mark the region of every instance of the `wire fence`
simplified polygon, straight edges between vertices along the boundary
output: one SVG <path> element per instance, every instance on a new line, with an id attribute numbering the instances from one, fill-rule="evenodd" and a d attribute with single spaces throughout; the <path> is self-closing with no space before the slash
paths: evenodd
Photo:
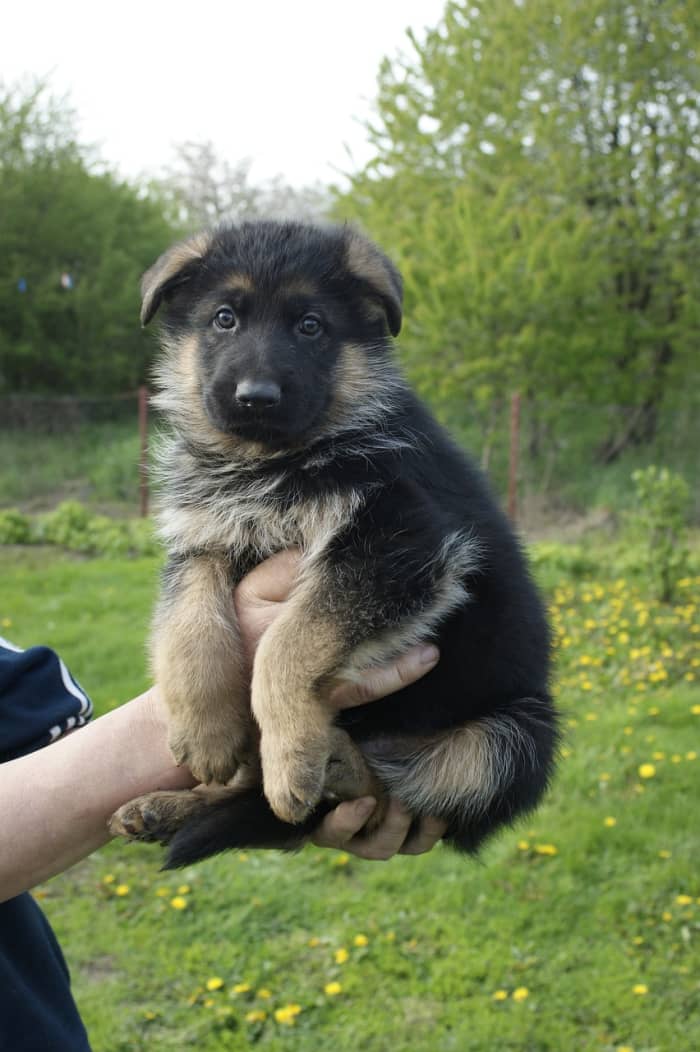
<path id="1" fill-rule="evenodd" d="M 444 423 L 487 473 L 513 519 L 528 527 L 561 515 L 565 509 L 623 505 L 626 492 L 632 493 L 631 470 L 650 463 L 663 464 L 683 474 L 697 493 L 700 489 L 700 414 L 691 403 L 660 411 L 653 420 L 640 420 L 638 406 L 592 405 L 580 402 L 535 403 L 517 394 L 484 407 L 454 406 L 441 414 Z M 162 425 L 149 402 L 146 388 L 110 396 L 12 396 L 0 398 L 0 507 L 46 508 L 68 498 L 91 502 L 119 514 L 149 513 L 149 445 Z"/>

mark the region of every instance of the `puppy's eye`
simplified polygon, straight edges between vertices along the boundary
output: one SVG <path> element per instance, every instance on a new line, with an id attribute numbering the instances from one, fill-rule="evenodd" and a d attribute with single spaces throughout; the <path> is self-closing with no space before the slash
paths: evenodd
<path id="1" fill-rule="evenodd" d="M 236 321 L 235 315 L 232 309 L 228 307 L 221 307 L 216 312 L 214 320 L 216 326 L 220 329 L 229 330 L 235 327 Z"/>
<path id="2" fill-rule="evenodd" d="M 322 329 L 322 324 L 320 319 L 315 314 L 308 314 L 303 316 L 298 325 L 299 332 L 308 337 L 313 337 L 319 335 Z"/>

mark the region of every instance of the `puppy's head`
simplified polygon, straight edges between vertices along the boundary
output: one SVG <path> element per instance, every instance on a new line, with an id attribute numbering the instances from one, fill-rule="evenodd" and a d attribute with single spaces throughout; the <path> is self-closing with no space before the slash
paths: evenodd
<path id="1" fill-rule="evenodd" d="M 349 227 L 322 227 L 296 223 L 249 222 L 200 234 L 169 249 L 143 276 L 141 321 L 145 326 L 162 307 L 165 357 L 158 372 L 160 403 L 193 438 L 218 444 L 253 443 L 272 450 L 294 447 L 335 426 L 361 426 L 371 419 L 368 407 L 381 405 L 390 335 L 397 335 L 401 322 L 402 280 L 393 265 L 373 244 Z"/>

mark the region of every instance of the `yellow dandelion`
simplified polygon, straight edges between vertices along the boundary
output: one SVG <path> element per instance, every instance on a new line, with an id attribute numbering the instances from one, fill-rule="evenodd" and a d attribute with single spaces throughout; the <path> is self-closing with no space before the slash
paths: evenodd
<path id="1" fill-rule="evenodd" d="M 529 995 L 529 991 L 527 987 L 519 987 L 514 990 L 512 995 L 512 999 L 517 1002 L 521 1002 L 525 1000 Z"/>
<path id="2" fill-rule="evenodd" d="M 367 936 L 363 934 L 358 934 L 354 937 L 353 942 L 356 947 L 363 947 L 367 946 L 369 941 Z"/>
<path id="3" fill-rule="evenodd" d="M 632 990 L 635 995 L 642 996 L 646 995 L 649 991 L 647 984 L 639 983 L 634 986 Z"/>
<path id="4" fill-rule="evenodd" d="M 235 984 L 232 988 L 232 992 L 235 994 L 240 994 L 249 992 L 251 988 L 250 984 L 244 982 Z"/>
<path id="5" fill-rule="evenodd" d="M 391 931 L 390 931 L 385 934 L 385 940 L 388 942 L 394 942 L 396 938 L 395 932 Z"/>
<path id="6" fill-rule="evenodd" d="M 693 897 L 686 894 L 680 894 L 676 897 L 675 902 L 679 905 L 691 905 L 693 902 Z"/>
<path id="7" fill-rule="evenodd" d="M 124 883 L 116 886 L 115 891 L 115 895 L 122 897 L 128 895 L 130 891 L 130 886 Z"/>
<path id="8" fill-rule="evenodd" d="M 517 844 L 517 848 L 521 851 L 525 851 L 529 850 L 530 845 L 528 840 L 520 840 Z"/>
<path id="9" fill-rule="evenodd" d="M 340 948 L 334 952 L 334 957 L 336 964 L 344 964 L 349 959 L 349 954 L 346 948 Z"/>
<path id="10" fill-rule="evenodd" d="M 640 936 L 635 936 L 632 941 L 635 945 L 642 945 L 645 941 L 644 937 Z"/>
<path id="11" fill-rule="evenodd" d="M 177 895 L 185 895 L 189 893 L 191 889 L 189 885 L 184 884 L 177 887 Z"/>
<path id="12" fill-rule="evenodd" d="M 113 874 L 109 873 L 102 878 L 102 882 L 105 884 L 110 884 L 114 882 L 116 878 Z"/>
<path id="13" fill-rule="evenodd" d="M 170 900 L 170 904 L 173 909 L 179 910 L 183 910 L 187 908 L 187 901 L 185 897 L 179 896 L 175 896 Z"/>
<path id="14" fill-rule="evenodd" d="M 257 1009 L 248 1012 L 245 1016 L 245 1022 L 252 1023 L 264 1022 L 267 1017 L 267 1012 Z"/>
<path id="15" fill-rule="evenodd" d="M 279 1009 L 275 1010 L 274 1016 L 277 1022 L 284 1025 L 294 1025 L 296 1021 L 296 1018 L 302 1010 L 301 1006 L 297 1004 L 289 1004 Z"/>
<path id="16" fill-rule="evenodd" d="M 12 621 L 10 618 L 6 617 L 2 619 L 1 623 L 3 628 L 7 628 L 12 627 Z"/>
<path id="17" fill-rule="evenodd" d="M 154 1021 L 157 1017 L 157 1013 L 151 1010 L 144 1010 L 142 1014 L 144 1019 L 148 1021 Z"/>
<path id="18" fill-rule="evenodd" d="M 214 999 L 208 998 L 204 1000 L 203 1004 L 205 1008 L 209 1008 L 213 1007 L 216 1003 Z"/>
<path id="19" fill-rule="evenodd" d="M 661 915 L 661 919 L 666 923 L 669 923 L 672 919 L 672 914 L 668 911 L 663 911 Z"/>
<path id="20" fill-rule="evenodd" d="M 694 715 L 700 715 L 700 704 L 697 704 L 692 706 L 690 711 Z"/>
<path id="21" fill-rule="evenodd" d="M 658 856 L 663 859 L 670 859 L 672 856 L 672 852 L 666 849 L 662 849 L 658 851 Z"/>
<path id="22" fill-rule="evenodd" d="M 266 1000 L 272 998 L 272 992 L 266 988 L 262 988 L 256 991 L 256 995 L 258 998 Z"/>
<path id="23" fill-rule="evenodd" d="M 634 1052 L 634 1050 L 632 1046 L 618 1046 L 617 1051 L 618 1052 Z"/>
<path id="24" fill-rule="evenodd" d="M 649 779 L 654 777 L 656 773 L 656 769 L 654 765 L 650 763 L 645 763 L 639 766 L 638 771 L 639 777 L 646 779 Z"/>
<path id="25" fill-rule="evenodd" d="M 558 850 L 556 846 L 552 844 L 535 844 L 535 852 L 541 855 L 554 856 L 558 854 Z"/>
<path id="26" fill-rule="evenodd" d="M 207 990 L 211 992 L 221 989 L 224 985 L 224 980 L 217 976 L 208 979 L 205 985 Z"/>
<path id="27" fill-rule="evenodd" d="M 617 819 L 611 816 L 607 816 L 604 820 L 604 826 L 611 828 L 617 825 Z"/>
<path id="28" fill-rule="evenodd" d="M 599 781 L 604 782 L 608 782 L 611 778 L 611 777 L 610 773 L 604 772 L 599 775 Z"/>
<path id="29" fill-rule="evenodd" d="M 158 886 L 155 891 L 156 896 L 161 897 L 167 897 L 170 893 L 170 889 L 165 886 Z"/>
<path id="30" fill-rule="evenodd" d="M 503 990 L 504 989 L 500 989 L 495 991 L 492 995 L 492 999 L 496 1001 L 503 1001 L 507 999 L 508 995 L 507 991 Z"/>
<path id="31" fill-rule="evenodd" d="M 350 860 L 349 854 L 345 853 L 341 853 L 332 859 L 332 865 L 337 866 L 343 866 L 347 865 Z"/>
<path id="32" fill-rule="evenodd" d="M 335 996 L 341 993 L 342 987 L 340 983 L 336 981 L 328 982 L 324 987 L 324 991 L 326 995 L 331 996 Z"/>

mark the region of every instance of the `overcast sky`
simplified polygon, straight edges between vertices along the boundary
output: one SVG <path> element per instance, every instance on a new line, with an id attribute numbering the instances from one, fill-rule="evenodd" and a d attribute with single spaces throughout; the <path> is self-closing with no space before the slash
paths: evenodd
<path id="1" fill-rule="evenodd" d="M 360 122 L 371 114 L 380 59 L 406 49 L 405 27 L 420 30 L 438 23 L 445 0 L 228 0 L 169 0 L 111 0 L 4 0 L 0 38 L 0 76 L 7 83 L 26 75 L 48 76 L 55 95 L 68 92 L 80 119 L 81 139 L 98 145 L 102 156 L 127 175 L 156 174 L 172 157 L 173 142 L 213 140 L 218 153 L 232 162 L 252 157 L 254 177 L 263 179 L 279 173 L 294 185 L 337 180 L 336 171 L 361 166 L 371 154 Z"/>

